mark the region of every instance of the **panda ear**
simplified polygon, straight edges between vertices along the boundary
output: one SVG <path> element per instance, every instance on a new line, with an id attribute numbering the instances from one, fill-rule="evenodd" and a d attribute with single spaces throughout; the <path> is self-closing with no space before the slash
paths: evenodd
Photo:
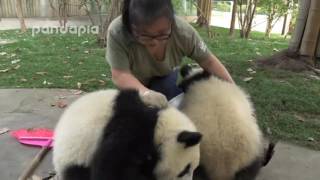
<path id="1" fill-rule="evenodd" d="M 180 72 L 181 76 L 184 78 L 189 75 L 192 70 L 192 67 L 189 65 L 185 65 L 181 67 Z"/>
<path id="2" fill-rule="evenodd" d="M 180 143 L 185 144 L 185 148 L 186 148 L 199 144 L 202 138 L 202 134 L 198 132 L 191 132 L 187 131 L 183 131 L 180 133 L 179 134 L 177 138 L 177 141 Z"/>

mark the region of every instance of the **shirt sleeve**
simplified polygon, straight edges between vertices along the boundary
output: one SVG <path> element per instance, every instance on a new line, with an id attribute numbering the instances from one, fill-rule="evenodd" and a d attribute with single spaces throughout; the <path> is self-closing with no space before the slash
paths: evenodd
<path id="1" fill-rule="evenodd" d="M 129 62 L 129 57 L 128 48 L 125 47 L 124 43 L 121 43 L 121 38 L 117 38 L 114 36 L 118 34 L 112 34 L 111 31 L 108 31 L 107 39 L 106 58 L 108 63 L 111 67 L 113 69 L 125 70 L 129 70 L 130 67 Z"/>
<path id="2" fill-rule="evenodd" d="M 185 35 L 184 34 L 185 40 L 185 46 L 186 56 L 194 60 L 198 63 L 200 63 L 207 60 L 207 59 L 211 54 L 210 50 L 207 47 L 207 46 L 200 36 L 199 33 L 188 23 L 186 22 L 185 21 L 183 30 Z"/>

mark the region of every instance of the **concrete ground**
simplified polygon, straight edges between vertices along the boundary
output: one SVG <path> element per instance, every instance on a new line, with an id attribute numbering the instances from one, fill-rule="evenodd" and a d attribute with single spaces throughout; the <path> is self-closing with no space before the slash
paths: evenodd
<path id="1" fill-rule="evenodd" d="M 69 90 L 53 89 L 6 89 L 0 91 L 0 129 L 6 127 L 12 130 L 23 128 L 41 127 L 50 128 L 54 128 L 57 121 L 64 109 L 50 105 L 56 103 L 59 99 L 68 103 L 79 97 L 79 95 L 75 95 L 74 91 Z M 320 152 L 314 151 L 304 148 L 291 145 L 286 143 L 281 142 L 277 145 L 275 155 L 268 166 L 263 169 L 259 175 L 258 180 L 316 180 L 320 179 Z M 0 135 L 0 155 L 1 159 L 0 164 L 0 170 L 1 180 L 10 180 L 17 179 L 22 171 L 39 150 L 38 148 L 24 146 L 20 144 L 7 133 Z M 53 168 L 51 161 L 52 153 L 50 153 L 45 159 L 35 173 L 41 176 L 47 175 Z"/>

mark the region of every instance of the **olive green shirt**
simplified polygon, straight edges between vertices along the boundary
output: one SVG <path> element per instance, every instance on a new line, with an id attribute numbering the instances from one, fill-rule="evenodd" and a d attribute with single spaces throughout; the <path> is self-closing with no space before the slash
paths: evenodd
<path id="1" fill-rule="evenodd" d="M 160 61 L 155 60 L 144 46 L 135 40 L 133 36 L 123 27 L 122 18 L 121 16 L 115 19 L 109 26 L 107 38 L 107 50 L 106 57 L 111 68 L 130 71 L 137 79 L 145 85 L 147 85 L 149 81 L 152 77 L 167 75 L 180 65 L 183 57 L 187 56 L 199 63 L 207 59 L 210 53 L 205 44 L 197 32 L 189 23 L 178 17 L 175 17 L 175 22 L 172 27 L 172 33 L 169 40 L 168 39 L 164 60 Z"/>

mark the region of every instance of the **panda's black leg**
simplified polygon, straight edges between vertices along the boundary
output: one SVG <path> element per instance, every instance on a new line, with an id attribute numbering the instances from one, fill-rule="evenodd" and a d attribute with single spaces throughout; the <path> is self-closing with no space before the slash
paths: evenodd
<path id="1" fill-rule="evenodd" d="M 257 158 L 256 160 L 251 163 L 251 164 L 237 172 L 235 180 L 255 180 L 257 175 L 258 175 L 260 168 L 261 170 L 262 164 L 261 158 Z"/>
<path id="2" fill-rule="evenodd" d="M 209 179 L 203 166 L 200 165 L 199 167 L 195 169 L 193 177 L 193 180 L 209 180 Z"/>
<path id="3" fill-rule="evenodd" d="M 89 168 L 84 167 L 82 166 L 78 166 L 74 165 L 69 167 L 63 172 L 62 177 L 63 180 L 90 180 L 90 172 Z"/>

